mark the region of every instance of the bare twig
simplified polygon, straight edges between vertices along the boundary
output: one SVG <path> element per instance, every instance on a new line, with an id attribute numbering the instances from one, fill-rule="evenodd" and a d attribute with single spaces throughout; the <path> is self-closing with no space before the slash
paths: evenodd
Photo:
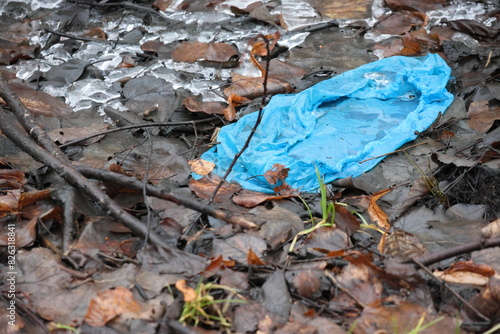
<path id="1" fill-rule="evenodd" d="M 487 248 L 500 246 L 500 237 L 495 238 L 490 238 L 482 240 L 461 245 L 440 251 L 432 254 L 426 255 L 416 258 L 416 261 L 412 260 L 405 261 L 410 263 L 412 262 L 420 264 L 427 266 L 434 264 L 446 259 L 456 256 Z"/>
<path id="2" fill-rule="evenodd" d="M 61 145 L 59 145 L 59 148 L 63 148 L 77 143 L 83 141 L 96 137 L 108 134 L 131 129 L 145 128 L 152 127 L 174 126 L 185 125 L 193 125 L 203 123 L 207 123 L 213 121 L 220 120 L 217 116 L 204 119 L 191 121 L 173 122 L 166 122 L 146 123 L 124 126 L 118 128 L 102 131 L 98 133 L 93 134 L 71 141 Z"/>
<path id="3" fill-rule="evenodd" d="M 213 201 L 219 190 L 227 178 L 239 158 L 244 152 L 248 148 L 249 144 L 257 129 L 262 119 L 263 114 L 263 110 L 267 93 L 267 86 L 269 69 L 270 59 L 270 52 L 269 41 L 266 36 L 260 34 L 257 36 L 264 40 L 266 44 L 267 57 L 266 62 L 266 67 L 263 84 L 262 106 L 259 110 L 256 122 L 249 135 L 241 150 L 236 154 L 224 175 L 210 197 L 209 202 L 210 203 Z"/>
<path id="4" fill-rule="evenodd" d="M 148 184 L 146 188 L 148 195 L 164 199 L 202 213 L 224 221 L 231 224 L 247 229 L 255 229 L 259 227 L 252 222 L 240 216 L 234 215 L 208 205 L 199 202 L 195 200 L 180 196 L 166 189 L 161 189 L 155 186 Z M 80 172 L 87 177 L 116 184 L 140 191 L 143 187 L 143 183 L 137 179 L 116 173 L 88 167 L 76 167 Z"/>
<path id="5" fill-rule="evenodd" d="M 382 155 L 377 156 L 363 160 L 358 163 L 361 164 L 368 161 L 386 156 L 391 155 L 391 154 L 403 151 L 405 151 L 411 148 L 426 144 L 429 143 L 427 141 L 419 143 L 418 143 L 404 148 L 389 152 Z"/>

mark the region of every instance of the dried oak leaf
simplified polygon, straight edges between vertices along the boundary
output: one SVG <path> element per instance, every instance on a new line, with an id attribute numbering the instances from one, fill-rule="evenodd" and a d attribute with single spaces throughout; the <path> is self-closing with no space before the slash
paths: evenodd
<path id="1" fill-rule="evenodd" d="M 140 312 L 142 308 L 140 304 L 135 299 L 131 292 L 126 287 L 116 287 L 118 288 L 98 292 L 98 296 L 90 301 L 88 309 L 84 319 L 86 323 L 93 327 L 102 327 L 115 318 L 122 315 L 127 315 L 136 314 Z"/>

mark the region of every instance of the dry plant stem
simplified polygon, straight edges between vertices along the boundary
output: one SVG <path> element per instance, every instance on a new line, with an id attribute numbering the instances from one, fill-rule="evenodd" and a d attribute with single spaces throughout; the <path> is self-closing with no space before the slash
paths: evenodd
<path id="1" fill-rule="evenodd" d="M 148 184 L 146 188 L 147 194 L 153 196 L 164 199 L 185 207 L 213 217 L 234 225 L 247 229 L 256 229 L 259 227 L 252 222 L 240 216 L 230 214 L 223 211 L 197 201 L 177 195 L 168 190 L 162 189 L 153 185 Z M 141 191 L 143 186 L 143 182 L 131 177 L 116 173 L 88 167 L 77 167 L 78 171 L 87 177 L 120 185 L 129 188 Z"/>
<path id="2" fill-rule="evenodd" d="M 433 273 L 425 266 L 417 260 L 413 259 L 414 262 L 423 270 L 429 275 L 436 280 L 441 284 L 449 291 L 459 300 L 471 310 L 476 313 L 479 317 L 488 322 L 490 321 L 490 319 L 484 315 L 461 296 L 454 290 L 451 288 L 449 286 L 446 282 L 439 278 L 433 275 Z"/>
<path id="3" fill-rule="evenodd" d="M 500 246 L 500 237 L 495 238 L 491 238 L 485 239 L 478 241 L 465 244 L 447 249 L 442 251 L 427 255 L 415 258 L 415 260 L 411 259 L 404 262 L 410 263 L 412 262 L 420 265 L 427 266 L 434 264 L 446 259 L 479 250 L 492 247 L 496 247 Z"/>
<path id="4" fill-rule="evenodd" d="M 51 168 L 71 185 L 81 190 L 101 207 L 105 213 L 110 215 L 122 223 L 140 237 L 144 238 L 147 233 L 147 228 L 142 222 L 125 211 L 105 194 L 96 184 L 90 181 L 83 176 L 75 169 L 46 150 L 43 149 L 32 140 L 18 123 L 14 121 L 12 115 L 2 107 L 0 107 L 0 129 L 7 138 L 24 151 L 36 160 Z M 194 256 L 190 254 L 174 248 L 169 245 L 159 236 L 155 233 L 150 233 L 150 239 L 153 244 L 164 248 L 171 251 L 172 255 L 185 256 Z"/>
<path id="5" fill-rule="evenodd" d="M 219 183 L 216 187 L 211 196 L 209 200 L 209 204 L 213 201 L 217 193 L 227 178 L 239 158 L 244 152 L 248 148 L 249 144 L 257 129 L 262 119 L 263 113 L 263 106 L 265 105 L 265 101 L 267 93 L 267 86 L 269 69 L 270 59 L 270 52 L 269 41 L 264 35 L 260 34 L 257 36 L 264 40 L 266 44 L 267 57 L 266 62 L 266 66 L 263 84 L 262 106 L 258 112 L 257 120 L 241 150 L 236 154 L 224 175 Z"/>
<path id="6" fill-rule="evenodd" d="M 77 143 L 83 141 L 96 137 L 111 133 L 133 129 L 153 127 L 173 126 L 186 125 L 192 125 L 204 123 L 219 120 L 219 117 L 212 117 L 200 120 L 178 122 L 167 122 L 147 123 L 125 126 L 124 126 L 113 129 L 103 131 L 74 140 L 58 146 L 59 148 L 63 148 Z"/>
<path id="7" fill-rule="evenodd" d="M 30 111 L 29 112 L 17 95 L 12 91 L 8 83 L 0 73 L 0 95 L 7 104 L 22 126 L 29 135 L 34 138 L 36 142 L 46 149 L 54 154 L 56 158 L 66 161 L 68 161 L 67 157 L 64 154 L 48 136 L 43 128 L 40 127 L 38 123 L 34 120 Z"/>

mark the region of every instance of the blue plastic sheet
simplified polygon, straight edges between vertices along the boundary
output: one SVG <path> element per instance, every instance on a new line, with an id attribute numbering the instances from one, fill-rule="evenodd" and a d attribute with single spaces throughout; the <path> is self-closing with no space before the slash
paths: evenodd
<path id="1" fill-rule="evenodd" d="M 382 158 L 375 159 L 359 164 L 360 161 L 388 153 L 397 149 L 403 144 L 416 138 L 416 131 L 422 131 L 429 127 L 440 113 L 444 113 L 454 98 L 445 88 L 452 72 L 442 58 L 434 54 L 424 57 L 413 58 L 399 56 L 378 60 L 319 83 L 297 94 L 291 95 L 275 95 L 263 111 L 263 119 L 249 145 L 229 175 L 228 180 L 237 182 L 247 189 L 271 193 L 275 185 L 270 185 L 262 175 L 276 164 L 281 164 L 290 169 L 289 176 L 286 180 L 291 187 L 303 191 L 316 191 L 319 187 L 315 169 L 317 167 L 327 183 L 339 178 L 359 175 L 373 168 Z M 242 148 L 257 118 L 256 112 L 241 118 L 238 122 L 222 128 L 218 136 L 219 144 L 202 155 L 202 159 L 216 163 L 214 173 L 223 176 L 236 153 Z"/>

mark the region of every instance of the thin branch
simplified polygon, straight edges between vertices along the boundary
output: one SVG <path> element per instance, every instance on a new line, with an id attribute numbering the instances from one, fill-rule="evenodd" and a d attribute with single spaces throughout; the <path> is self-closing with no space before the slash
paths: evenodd
<path id="1" fill-rule="evenodd" d="M 267 93 L 267 86 L 269 69 L 270 59 L 270 50 L 269 41 L 265 35 L 259 34 L 258 37 L 262 38 L 266 44 L 267 57 L 266 62 L 266 68 L 264 76 L 263 88 L 262 103 L 261 101 L 262 106 L 259 110 L 256 122 L 242 148 L 235 156 L 232 161 L 219 183 L 216 187 L 211 196 L 209 200 L 209 204 L 213 201 L 219 190 L 227 178 L 239 158 L 244 152 L 248 148 L 249 144 L 255 133 L 258 127 L 261 122 L 263 114 L 263 110 Z"/>
<path id="2" fill-rule="evenodd" d="M 192 199 L 180 196 L 172 192 L 168 189 L 161 189 L 153 185 L 148 184 L 146 188 L 148 195 L 164 199 L 185 207 L 202 213 L 224 221 L 231 224 L 247 229 L 256 229 L 259 227 L 252 222 L 240 216 L 234 215 Z M 143 187 L 143 183 L 137 179 L 113 172 L 87 167 L 77 167 L 78 171 L 87 177 L 120 185 L 121 186 L 140 191 Z"/>
<path id="3" fill-rule="evenodd" d="M 211 122 L 220 119 L 217 117 L 211 117 L 204 119 L 191 121 L 171 122 L 166 122 L 146 123 L 124 126 L 99 132 L 99 133 L 92 134 L 66 143 L 58 146 L 59 148 L 63 148 L 77 143 L 83 141 L 99 136 L 126 130 L 133 129 L 153 127 L 173 126 L 186 125 L 192 125 Z"/>
<path id="4" fill-rule="evenodd" d="M 416 258 L 416 261 L 412 260 L 405 261 L 410 263 L 412 262 L 426 266 L 434 264 L 446 259 L 464 254 L 469 253 L 473 251 L 494 247 L 500 246 L 500 237 L 495 238 L 490 238 L 482 240 L 461 245 L 440 251 L 432 254 L 426 255 Z"/>

